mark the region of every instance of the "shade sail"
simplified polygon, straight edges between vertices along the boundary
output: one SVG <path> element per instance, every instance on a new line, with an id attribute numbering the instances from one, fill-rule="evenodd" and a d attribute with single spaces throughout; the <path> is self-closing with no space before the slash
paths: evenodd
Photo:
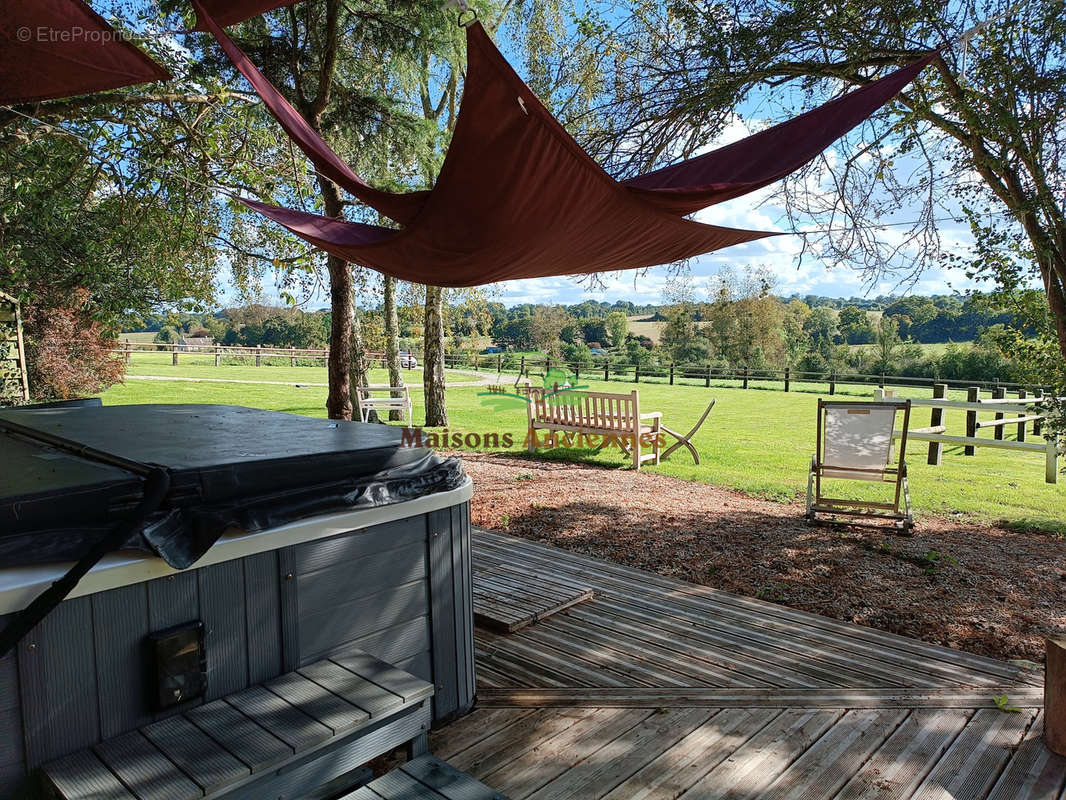
<path id="1" fill-rule="evenodd" d="M 193 0 L 199 19 L 199 24 L 214 36 L 242 75 L 249 81 L 268 109 L 291 139 L 310 159 L 317 171 L 382 214 L 401 223 L 411 222 L 424 205 L 428 192 L 394 193 L 376 189 L 362 180 L 307 122 L 279 91 L 268 81 L 218 24 L 200 0 Z"/>
<path id="2" fill-rule="evenodd" d="M 127 41 L 81 0 L 0 0 L 0 104 L 17 104 L 68 97 L 148 82 L 168 80 L 172 77 L 164 68 Z"/>
<path id="3" fill-rule="evenodd" d="M 322 173 L 374 208 L 406 227 L 396 230 L 345 221 L 248 200 L 242 202 L 323 251 L 402 279 L 442 286 L 470 286 L 502 280 L 629 269 L 673 262 L 775 234 L 704 225 L 684 218 L 690 212 L 768 184 L 802 165 L 889 99 L 928 62 L 928 58 L 791 121 L 726 148 L 621 184 L 613 179 L 580 147 L 509 66 L 478 22 L 467 27 L 468 68 L 458 120 L 438 180 L 431 192 L 396 194 L 375 189 L 358 177 L 254 66 L 199 3 L 193 0 L 204 25 L 213 33 L 283 127 Z"/>
<path id="4" fill-rule="evenodd" d="M 833 142 L 861 123 L 902 90 L 935 57 L 935 53 L 797 117 L 714 151 L 626 181 L 625 185 L 655 206 L 678 214 L 688 214 L 712 204 L 734 198 L 782 179 L 814 158 Z"/>
<path id="5" fill-rule="evenodd" d="M 453 137 L 437 182 L 418 217 L 399 232 L 245 200 L 246 204 L 315 246 L 340 257 L 402 279 L 442 286 L 472 286 L 501 280 L 626 269 L 668 263 L 774 234 L 704 225 L 652 207 L 617 183 L 576 143 L 507 64 L 479 24 L 468 27 L 468 69 L 463 98 Z"/>
<path id="6" fill-rule="evenodd" d="M 202 8 L 197 7 L 197 24 L 194 30 L 203 31 L 210 31 L 212 23 L 223 26 L 229 26 L 275 9 L 294 4 L 298 0 L 201 0 Z"/>

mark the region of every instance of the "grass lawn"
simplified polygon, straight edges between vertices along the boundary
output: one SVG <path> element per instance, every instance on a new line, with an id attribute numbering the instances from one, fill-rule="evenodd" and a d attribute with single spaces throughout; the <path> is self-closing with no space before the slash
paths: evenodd
<path id="1" fill-rule="evenodd" d="M 668 461 L 649 470 L 779 500 L 800 499 L 805 491 L 807 468 L 814 447 L 816 403 L 825 386 L 794 384 L 792 392 L 752 388 L 746 391 L 733 385 L 674 386 L 640 383 L 641 411 L 663 411 L 665 425 L 687 432 L 712 397 L 718 403 L 694 441 L 703 463 L 696 467 L 685 450 L 675 452 Z M 1045 484 L 1043 455 L 979 449 L 976 457 L 964 457 L 961 447 L 945 447 L 942 467 L 926 465 L 927 443 L 912 442 L 909 448 L 910 487 L 916 514 L 960 515 L 976 520 L 1039 528 L 1066 535 L 1066 479 L 1056 485 Z M 132 380 L 105 393 L 104 403 L 218 403 L 244 405 L 320 417 L 324 416 L 325 388 Z M 495 449 L 524 452 L 526 413 L 524 407 L 494 408 L 484 386 L 456 386 L 449 389 L 450 434 L 511 434 L 513 446 Z M 301 380 L 273 377 L 277 372 L 306 375 L 307 382 L 324 382 L 324 370 L 312 368 L 177 367 L 177 372 L 197 371 L 195 377 L 237 378 L 249 372 L 254 380 Z M 598 453 L 589 450 L 545 451 L 545 457 L 574 459 L 622 468 L 626 462 L 616 448 Z M 964 435 L 964 412 L 947 412 L 948 435 Z M 424 418 L 420 382 L 412 381 L 415 420 Z M 590 390 L 631 391 L 633 384 L 592 382 Z M 134 374 L 171 374 L 172 366 L 147 368 L 135 364 Z M 837 394 L 872 396 L 871 387 L 841 387 Z M 914 411 L 912 426 L 929 425 L 928 408 Z M 900 395 L 929 398 L 930 390 L 901 390 Z M 854 483 L 849 489 L 851 496 L 871 496 L 852 487 L 867 488 Z M 962 392 L 952 392 L 951 399 L 965 399 Z M 1011 425 L 1005 435 L 1013 439 L 1015 429 Z M 371 380 L 385 379 L 376 369 Z"/>

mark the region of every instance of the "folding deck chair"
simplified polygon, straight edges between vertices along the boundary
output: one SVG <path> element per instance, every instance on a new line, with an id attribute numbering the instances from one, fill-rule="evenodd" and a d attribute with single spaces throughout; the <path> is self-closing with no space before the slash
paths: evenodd
<path id="1" fill-rule="evenodd" d="M 905 459 L 910 410 L 910 400 L 873 402 L 859 401 L 826 401 L 818 399 L 817 448 L 811 462 L 808 480 L 806 516 L 809 523 L 817 523 L 819 514 L 838 515 L 893 521 L 898 528 L 908 532 L 913 526 Z M 892 503 L 840 499 L 823 496 L 822 479 L 842 479 L 895 484 Z M 901 411 L 903 417 L 901 434 L 895 435 L 896 417 Z M 893 439 L 898 437 L 898 458 L 893 458 Z"/>

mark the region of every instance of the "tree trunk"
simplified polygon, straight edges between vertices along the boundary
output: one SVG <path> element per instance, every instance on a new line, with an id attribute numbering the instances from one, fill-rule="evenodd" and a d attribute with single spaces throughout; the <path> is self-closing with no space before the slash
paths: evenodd
<path id="1" fill-rule="evenodd" d="M 363 338 L 360 311 L 354 307 L 354 296 L 353 305 L 350 345 L 350 379 L 349 388 L 353 419 L 361 420 L 360 403 L 358 388 L 368 385 L 365 342 Z M 367 422 L 376 423 L 380 421 L 376 411 L 370 410 L 367 416 Z"/>
<path id="2" fill-rule="evenodd" d="M 353 417 L 349 391 L 350 381 L 350 361 L 352 322 L 352 278 L 348 263 L 334 256 L 328 256 L 327 263 L 330 280 L 331 326 L 329 343 L 327 413 L 329 418 L 349 420 Z"/>
<path id="3" fill-rule="evenodd" d="M 426 291 L 424 349 L 424 364 L 425 426 L 430 427 L 442 427 L 448 425 L 445 393 L 444 360 L 443 291 L 440 287 L 427 286 Z"/>
<path id="4" fill-rule="evenodd" d="M 396 289 L 396 279 L 385 274 L 384 279 L 384 305 L 386 352 L 390 386 L 399 387 L 404 385 L 399 349 L 399 327 L 395 293 Z M 389 420 L 394 421 L 402 419 L 402 412 L 397 409 L 389 410 Z"/>

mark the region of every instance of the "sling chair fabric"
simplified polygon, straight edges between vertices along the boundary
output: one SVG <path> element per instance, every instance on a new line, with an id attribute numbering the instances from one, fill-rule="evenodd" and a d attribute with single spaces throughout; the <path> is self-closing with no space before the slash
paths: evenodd
<path id="1" fill-rule="evenodd" d="M 74 96 L 148 82 L 169 80 L 171 76 L 164 68 L 123 38 L 105 21 L 81 0 L 0 0 L 0 105 L 20 104 Z"/>
<path id="2" fill-rule="evenodd" d="M 500 280 L 628 269 L 672 262 L 775 234 L 704 225 L 682 218 L 685 214 L 771 183 L 802 165 L 889 100 L 929 62 L 930 56 L 802 116 L 730 146 L 624 183 L 615 182 L 568 134 L 509 66 L 478 22 L 467 27 L 468 69 L 458 121 L 436 185 L 431 192 L 392 193 L 374 189 L 353 172 L 256 68 L 219 25 L 202 0 L 194 0 L 200 26 L 211 32 L 295 143 L 306 153 L 318 170 L 377 211 L 407 227 L 397 230 L 346 221 L 240 198 L 243 203 L 321 250 L 401 279 L 444 286 L 471 286 Z M 256 3 L 250 0 L 228 18 L 245 18 Z"/>

